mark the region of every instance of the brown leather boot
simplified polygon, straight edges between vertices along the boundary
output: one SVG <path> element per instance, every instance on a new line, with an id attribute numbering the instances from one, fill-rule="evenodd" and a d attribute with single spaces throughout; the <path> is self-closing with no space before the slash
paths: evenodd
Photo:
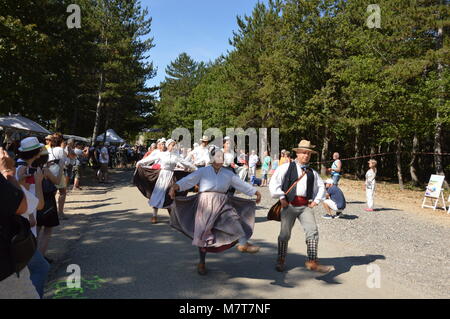
<path id="1" fill-rule="evenodd" d="M 285 263 L 285 259 L 283 258 L 281 258 L 277 260 L 276 269 L 278 272 L 282 272 L 284 271 Z"/>
<path id="2" fill-rule="evenodd" d="M 327 273 L 333 270 L 333 267 L 331 266 L 320 265 L 318 261 L 319 260 L 310 260 L 306 262 L 305 261 L 305 265 L 308 270 L 310 270 L 322 273 Z"/>
<path id="3" fill-rule="evenodd" d="M 157 222 L 157 217 L 152 217 L 151 220 L 152 225 L 153 224 L 157 224 L 158 220 Z"/>
<path id="4" fill-rule="evenodd" d="M 245 253 L 257 253 L 260 249 L 260 247 L 249 243 L 245 244 L 247 245 L 237 245 L 237 248 L 240 252 Z"/>
<path id="5" fill-rule="evenodd" d="M 287 252 L 288 242 L 286 241 L 280 241 L 279 239 L 278 244 L 278 256 L 277 260 L 276 269 L 278 272 L 283 272 L 285 268 L 285 263 Z"/>
<path id="6" fill-rule="evenodd" d="M 203 275 L 202 276 L 207 274 L 206 266 L 205 263 L 199 263 L 197 267 L 198 273 L 199 275 Z"/>

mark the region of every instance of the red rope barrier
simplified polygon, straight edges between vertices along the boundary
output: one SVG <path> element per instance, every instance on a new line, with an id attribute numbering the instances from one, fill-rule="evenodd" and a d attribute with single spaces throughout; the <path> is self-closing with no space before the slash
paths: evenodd
<path id="1" fill-rule="evenodd" d="M 387 153 L 382 153 L 367 155 L 355 157 L 340 159 L 342 161 L 355 160 L 365 158 L 371 158 L 373 157 L 387 155 L 396 154 L 396 152 L 389 152 Z M 411 152 L 406 152 L 406 153 L 410 154 L 418 154 L 429 155 L 433 155 L 450 156 L 450 153 L 442 153 L 422 152 L 417 152 L 409 153 Z M 322 164 L 334 162 L 334 160 L 328 160 L 330 161 L 315 162 L 311 162 L 311 164 Z M 405 152 L 404 150 L 402 153 L 405 153 Z"/>

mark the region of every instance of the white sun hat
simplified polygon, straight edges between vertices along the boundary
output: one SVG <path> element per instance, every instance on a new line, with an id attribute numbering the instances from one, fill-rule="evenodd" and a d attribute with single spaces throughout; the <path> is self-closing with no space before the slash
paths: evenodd
<path id="1" fill-rule="evenodd" d="M 21 152 L 26 152 L 34 150 L 40 148 L 44 147 L 44 144 L 41 144 L 37 138 L 35 137 L 28 137 L 21 140 L 20 147 L 17 149 Z"/>

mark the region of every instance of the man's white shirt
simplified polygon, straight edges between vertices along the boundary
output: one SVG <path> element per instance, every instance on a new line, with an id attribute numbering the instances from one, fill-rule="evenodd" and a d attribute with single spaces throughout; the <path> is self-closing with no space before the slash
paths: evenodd
<path id="1" fill-rule="evenodd" d="M 290 163 L 285 163 L 277 168 L 271 178 L 269 185 L 269 190 L 272 197 L 280 199 L 285 198 L 285 194 L 282 188 L 282 184 L 285 176 L 288 170 Z M 313 195 L 313 201 L 318 204 L 325 199 L 325 186 L 323 181 L 319 174 L 314 170 L 312 170 L 314 174 Z M 296 184 L 296 196 L 306 197 L 307 183 L 307 177 L 306 175 Z M 297 167 L 298 177 L 300 177 L 303 172 L 299 163 L 295 161 Z"/>

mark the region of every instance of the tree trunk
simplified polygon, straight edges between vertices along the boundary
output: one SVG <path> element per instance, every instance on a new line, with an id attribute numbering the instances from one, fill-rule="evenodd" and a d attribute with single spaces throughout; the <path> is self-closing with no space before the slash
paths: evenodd
<path id="1" fill-rule="evenodd" d="M 100 73 L 100 80 L 98 94 L 98 98 L 96 110 L 96 115 L 95 120 L 92 137 L 91 145 L 94 145 L 96 141 L 98 134 L 101 115 L 102 105 L 102 99 L 103 79 L 103 73 L 104 72 Z"/>
<path id="2" fill-rule="evenodd" d="M 61 130 L 61 118 L 59 114 L 58 113 L 55 119 L 55 123 L 54 128 L 55 132 L 60 132 Z"/>
<path id="3" fill-rule="evenodd" d="M 75 133 L 78 126 L 77 124 L 78 120 L 79 108 L 77 105 L 74 105 L 74 110 L 71 123 L 71 130 L 70 134 L 74 134 L 77 135 Z"/>
<path id="4" fill-rule="evenodd" d="M 434 139 L 434 153 L 438 153 L 434 155 L 434 162 L 436 170 L 436 175 L 445 175 L 442 162 L 442 155 L 440 155 L 442 152 L 442 123 L 440 117 L 440 107 L 443 102 L 443 98 L 444 97 L 440 96 L 436 112 L 436 121 Z M 442 95 L 446 92 L 442 84 L 443 78 L 442 80 L 443 66 L 440 60 L 438 63 L 438 71 L 439 79 L 441 84 L 440 89 Z M 439 26 L 438 31 L 438 49 L 442 48 L 443 40 L 443 28 Z M 444 187 L 447 188 L 449 187 L 448 183 L 444 180 Z"/>
<path id="5" fill-rule="evenodd" d="M 107 138 L 107 133 L 106 135 L 108 128 L 109 130 L 110 120 L 110 114 L 112 113 L 106 112 L 105 127 L 105 132 L 103 140 L 103 144 L 105 143 Z M 108 105 L 105 106 L 108 108 Z"/>
<path id="6" fill-rule="evenodd" d="M 397 172 L 400 189 L 404 189 L 403 177 L 402 174 L 401 155 L 401 141 L 398 139 L 396 142 L 397 149 L 396 150 L 396 160 Z"/>
<path id="7" fill-rule="evenodd" d="M 327 160 L 329 145 L 329 140 L 330 140 L 328 136 L 328 126 L 325 126 L 325 128 L 323 140 L 323 146 L 321 154 L 321 161 L 323 162 Z M 327 173 L 327 165 L 323 163 L 321 165 L 321 173 L 322 175 L 326 175 Z"/>
<path id="8" fill-rule="evenodd" d="M 413 185 L 415 186 L 419 186 L 420 184 L 419 177 L 418 179 L 417 173 L 416 162 L 417 156 L 416 152 L 418 152 L 419 140 L 417 136 L 417 134 L 414 134 L 412 149 L 412 156 L 410 164 L 410 173 Z"/>
<path id="9" fill-rule="evenodd" d="M 355 157 L 359 157 L 360 155 L 359 140 L 360 128 L 358 127 L 356 127 L 355 136 L 355 146 L 354 144 Z M 360 167 L 360 161 L 359 159 L 355 159 L 354 164 L 355 175 L 359 178 L 360 177 L 359 173 Z"/>
<path id="10" fill-rule="evenodd" d="M 384 166 L 384 156 L 380 156 L 380 160 L 378 162 L 377 166 L 377 170 L 382 170 Z M 378 147 L 378 154 L 381 154 L 382 152 L 382 144 L 379 144 Z"/>

